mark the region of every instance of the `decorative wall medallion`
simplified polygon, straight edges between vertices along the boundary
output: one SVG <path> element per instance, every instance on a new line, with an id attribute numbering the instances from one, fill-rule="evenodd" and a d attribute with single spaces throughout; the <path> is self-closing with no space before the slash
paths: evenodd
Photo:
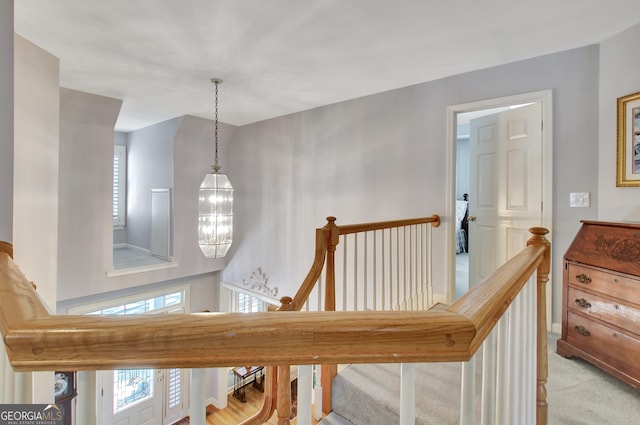
<path id="1" fill-rule="evenodd" d="M 595 242 L 596 251 L 622 263 L 633 263 L 635 262 L 640 263 L 640 240 L 626 239 L 608 239 L 601 235 L 600 235 Z"/>
<path id="2" fill-rule="evenodd" d="M 270 288 L 268 285 L 268 278 L 266 274 L 261 269 L 259 266 L 251 275 L 248 282 L 243 279 L 243 285 L 253 290 L 275 298 L 278 292 L 278 287 Z"/>

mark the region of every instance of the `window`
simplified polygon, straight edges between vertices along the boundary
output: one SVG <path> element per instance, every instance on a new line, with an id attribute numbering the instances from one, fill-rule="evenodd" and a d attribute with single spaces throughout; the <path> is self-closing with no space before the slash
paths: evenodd
<path id="1" fill-rule="evenodd" d="M 251 295 L 243 292 L 238 292 L 237 305 L 237 311 L 244 313 L 255 312 L 259 312 L 266 311 L 265 304 L 260 298 Z"/>
<path id="2" fill-rule="evenodd" d="M 170 288 L 145 294 L 144 296 L 136 295 L 124 298 L 111 300 L 81 307 L 69 309 L 69 314 L 79 314 L 105 316 L 110 315 L 152 314 L 175 313 L 181 313 L 185 311 L 187 306 L 186 300 L 188 296 L 187 287 Z M 162 391 L 162 387 L 156 388 L 155 385 L 158 379 L 156 369 L 122 369 L 113 371 L 113 415 L 134 405 L 153 398 L 155 390 Z M 180 369 L 173 368 L 167 370 L 168 388 L 167 395 L 170 409 L 182 403 L 182 396 L 181 391 L 182 385 Z"/>
<path id="3" fill-rule="evenodd" d="M 125 210 L 126 188 L 126 146 L 114 145 L 113 176 L 113 226 L 119 228 L 125 227 Z"/>

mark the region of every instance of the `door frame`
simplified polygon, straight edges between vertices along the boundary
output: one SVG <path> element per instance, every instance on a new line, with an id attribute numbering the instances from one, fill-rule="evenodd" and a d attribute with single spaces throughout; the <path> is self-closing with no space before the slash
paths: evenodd
<path id="1" fill-rule="evenodd" d="M 542 133 L 542 200 L 543 204 L 542 219 L 542 226 L 547 228 L 552 235 L 553 194 L 553 89 L 538 91 L 448 106 L 447 111 L 447 156 L 446 189 L 446 217 L 455 217 L 456 185 L 457 134 L 457 115 L 463 113 L 527 103 L 541 102 L 543 126 Z M 450 221 L 446 227 L 445 292 L 446 303 L 449 304 L 455 300 L 455 277 L 456 273 L 455 244 L 455 227 L 452 219 L 444 222 Z M 547 289 L 547 328 L 551 329 L 552 291 Z M 549 281 L 551 282 L 552 273 L 549 273 Z M 553 237 L 549 236 L 549 241 Z"/>

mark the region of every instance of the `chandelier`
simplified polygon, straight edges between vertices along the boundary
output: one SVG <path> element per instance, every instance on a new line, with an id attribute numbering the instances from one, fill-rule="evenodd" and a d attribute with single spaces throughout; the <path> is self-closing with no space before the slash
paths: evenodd
<path id="1" fill-rule="evenodd" d="M 218 162 L 218 85 L 222 83 L 222 79 L 212 78 L 211 82 L 215 85 L 215 129 L 214 133 L 215 147 L 215 162 L 211 167 L 212 171 L 205 176 L 200 186 L 198 208 L 199 212 L 198 231 L 199 246 L 205 257 L 210 258 L 219 258 L 224 257 L 232 244 L 233 222 L 233 188 L 225 174 L 220 173 L 221 168 Z"/>

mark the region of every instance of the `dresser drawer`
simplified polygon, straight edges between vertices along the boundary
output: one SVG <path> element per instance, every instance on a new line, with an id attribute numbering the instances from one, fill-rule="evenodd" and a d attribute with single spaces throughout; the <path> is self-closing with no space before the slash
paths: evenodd
<path id="1" fill-rule="evenodd" d="M 568 284 L 573 287 L 587 289 L 590 291 L 605 293 L 610 296 L 640 305 L 640 280 L 635 279 L 590 268 L 571 263 L 568 264 Z"/>
<path id="2" fill-rule="evenodd" d="M 567 324 L 567 335 L 566 342 L 587 352 L 621 371 L 632 376 L 640 376 L 640 344 L 640 340 L 619 332 L 573 312 L 569 310 Z"/>
<path id="3" fill-rule="evenodd" d="M 569 287 L 567 305 L 568 309 L 597 318 L 601 320 L 634 333 L 640 337 L 640 309 L 634 308 L 619 302 L 616 302 L 600 296 Z"/>

